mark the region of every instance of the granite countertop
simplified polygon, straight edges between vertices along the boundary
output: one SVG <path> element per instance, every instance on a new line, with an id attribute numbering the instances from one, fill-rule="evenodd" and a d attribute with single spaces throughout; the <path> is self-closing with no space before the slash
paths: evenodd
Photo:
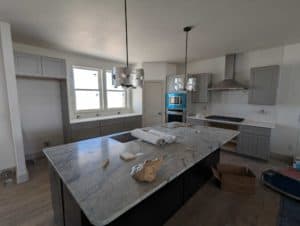
<path id="1" fill-rule="evenodd" d="M 218 120 L 208 119 L 204 117 L 206 116 L 189 116 L 186 118 L 197 120 L 213 122 L 219 122 L 226 124 L 243 125 L 258 127 L 268 128 L 272 129 L 275 128 L 275 123 L 270 122 L 254 121 L 256 120 L 246 119 L 244 121 L 240 122 L 234 122 Z"/>
<path id="2" fill-rule="evenodd" d="M 170 128 L 160 126 L 154 128 L 167 133 L 177 136 L 177 142 L 172 144 L 161 147 L 149 144 L 138 140 L 122 143 L 112 139 L 108 136 L 44 149 L 44 152 L 49 161 L 61 178 L 91 223 L 96 226 L 103 226 L 111 222 L 162 187 L 224 144 L 238 135 L 237 131 L 206 127 L 201 126 Z M 157 157 L 163 157 L 164 161 L 155 181 L 152 183 L 140 183 L 134 180 L 130 175 L 131 167 L 148 159 L 156 158 Z M 130 162 L 126 162 L 120 159 L 119 155 L 124 151 L 134 153 L 145 153 Z M 106 169 L 102 169 L 102 162 L 107 159 L 111 161 Z"/>

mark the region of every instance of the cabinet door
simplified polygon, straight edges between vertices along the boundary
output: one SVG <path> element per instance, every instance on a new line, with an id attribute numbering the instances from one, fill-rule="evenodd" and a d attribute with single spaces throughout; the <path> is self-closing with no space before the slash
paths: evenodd
<path id="1" fill-rule="evenodd" d="M 256 157 L 257 138 L 258 137 L 254 134 L 243 132 L 239 135 L 238 140 L 238 147 L 237 149 L 238 153 L 244 154 L 244 155 Z"/>
<path id="2" fill-rule="evenodd" d="M 111 134 L 125 131 L 124 126 L 124 119 L 120 118 L 121 119 L 112 119 L 104 120 L 100 122 L 101 134 L 101 136 L 109 135 Z"/>
<path id="3" fill-rule="evenodd" d="M 100 135 L 100 128 L 99 121 L 94 121 L 92 122 L 85 122 L 81 123 L 71 124 L 71 134 L 72 140 L 73 142 L 81 140 L 93 138 L 101 136 Z"/>
<path id="4" fill-rule="evenodd" d="M 279 73 L 279 68 L 278 64 L 273 66 L 269 66 L 256 68 L 252 68 L 251 71 L 251 77 L 249 95 L 249 101 L 248 99 L 249 104 L 266 105 L 275 105 L 276 103 L 277 89 L 278 85 Z"/>
<path id="5" fill-rule="evenodd" d="M 192 103 L 208 103 L 209 101 L 208 89 L 210 82 L 211 77 L 210 74 L 201 74 L 197 75 L 191 75 L 188 77 L 193 77 L 197 79 L 197 91 L 192 92 L 191 95 L 191 99 Z"/>
<path id="6" fill-rule="evenodd" d="M 264 136 L 258 136 L 257 139 L 257 150 L 256 155 L 257 157 L 262 159 L 267 160 L 269 159 L 270 151 L 270 137 Z"/>
<path id="7" fill-rule="evenodd" d="M 122 128 L 126 131 L 131 130 L 138 128 L 141 128 L 142 126 L 142 117 L 140 116 L 134 116 L 136 117 L 132 117 L 124 118 L 124 125 L 123 123 L 124 128 Z"/>
<path id="8" fill-rule="evenodd" d="M 42 57 L 42 62 L 43 76 L 51 78 L 65 79 L 66 77 L 66 67 L 65 60 L 61 59 L 54 58 L 48 57 Z"/>
<path id="9" fill-rule="evenodd" d="M 28 76 L 41 77 L 42 75 L 42 68 L 41 57 L 37 55 L 30 54 L 24 53 L 15 53 L 15 66 L 16 74 L 19 75 L 24 76 Z"/>

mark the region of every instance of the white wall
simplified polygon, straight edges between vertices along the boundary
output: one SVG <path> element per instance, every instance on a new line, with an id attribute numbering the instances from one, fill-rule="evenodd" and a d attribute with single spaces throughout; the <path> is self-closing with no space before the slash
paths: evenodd
<path id="1" fill-rule="evenodd" d="M 41 156 L 45 141 L 49 143 L 50 146 L 61 144 L 63 144 L 63 134 L 62 111 L 61 106 L 60 85 L 59 81 L 53 80 L 42 80 L 36 79 L 18 78 L 17 80 L 19 100 L 23 135 L 24 142 L 25 156 L 29 159 Z"/>
<path id="2" fill-rule="evenodd" d="M 193 113 L 197 113 L 201 112 L 206 113 L 226 114 L 231 115 L 237 115 L 251 119 L 265 121 L 271 121 L 276 123 L 276 128 L 272 131 L 271 144 L 272 152 L 288 155 L 300 154 L 300 149 L 297 145 L 297 141 L 299 137 L 300 91 L 300 44 L 284 46 L 268 49 L 257 50 L 245 53 L 241 53 L 237 55 L 236 68 L 236 80 L 249 85 L 250 75 L 250 68 L 255 67 L 277 64 L 281 66 L 280 78 L 278 91 L 277 106 L 248 105 L 248 91 L 237 91 L 213 92 L 211 96 L 211 103 L 207 105 L 195 104 L 189 109 Z M 196 73 L 209 72 L 213 73 L 213 82 L 218 82 L 224 78 L 225 66 L 225 57 L 220 57 L 216 58 L 188 63 L 188 73 Z M 266 113 L 261 113 L 262 108 Z M 182 68 L 181 64 L 178 68 Z"/>
<path id="3" fill-rule="evenodd" d="M 10 122 L 10 116 L 8 104 L 7 87 L 6 88 L 5 72 L 4 70 L 2 50 L 0 52 L 0 171 L 4 169 L 10 168 L 16 166 L 14 152 L 13 144 L 11 127 Z M 0 44 L 0 48 L 1 50 L 1 46 Z"/>
<path id="4" fill-rule="evenodd" d="M 4 22 L 0 22 L 0 36 L 1 68 L 2 80 L 1 82 L 5 83 L 4 91 L 7 93 L 3 95 L 4 101 L 0 104 L 4 104 L 0 108 L 9 109 L 8 117 L 4 117 L 4 128 L 1 128 L 1 132 L 5 133 L 4 137 L 8 139 L 3 141 L 0 145 L 5 148 L 1 153 L 4 157 L 3 160 L 1 156 L 1 161 L 8 160 L 8 162 L 2 162 L 1 169 L 5 169 L 8 167 L 16 166 L 16 179 L 17 183 L 22 183 L 28 181 L 28 173 L 25 162 L 24 153 L 24 148 L 22 132 L 21 127 L 20 115 L 17 91 L 16 73 L 15 72 L 13 49 L 11 33 L 11 28 L 9 24 Z M 6 143 L 9 143 L 12 142 L 12 149 L 7 149 Z M 8 121 L 10 125 L 10 129 L 6 127 Z M 12 151 L 13 155 L 15 161 L 12 161 Z M 10 134 L 11 136 L 7 135 Z"/>
<path id="5" fill-rule="evenodd" d="M 142 65 L 143 68 L 145 73 L 145 80 L 161 80 L 165 81 L 167 75 L 174 74 L 176 74 L 176 64 L 171 64 L 164 62 L 144 62 Z"/>

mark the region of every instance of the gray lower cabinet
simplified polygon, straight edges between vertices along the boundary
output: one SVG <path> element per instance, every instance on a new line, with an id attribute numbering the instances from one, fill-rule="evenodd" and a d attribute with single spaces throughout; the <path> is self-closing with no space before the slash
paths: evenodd
<path id="1" fill-rule="evenodd" d="M 271 66 L 259 67 L 251 69 L 251 75 L 249 92 L 248 99 L 249 97 L 248 102 L 250 104 L 263 105 L 275 105 L 276 103 L 277 92 L 279 76 L 279 66 L 277 65 L 273 65 Z"/>
<path id="2" fill-rule="evenodd" d="M 269 160 L 270 150 L 270 145 L 271 129 L 269 128 L 256 127 L 254 126 L 239 125 L 238 129 L 240 133 L 237 140 L 236 153 L 243 155 L 260 159 L 265 160 Z M 218 123 L 212 123 L 202 120 L 197 119 L 187 118 L 187 122 L 193 125 L 209 126 L 223 128 L 228 128 L 228 124 Z"/>
<path id="3" fill-rule="evenodd" d="M 119 132 L 121 132 L 125 131 L 123 125 L 124 121 L 121 117 L 120 119 L 114 119 L 104 120 L 100 122 L 100 126 L 101 136 L 103 136 Z"/>
<path id="4" fill-rule="evenodd" d="M 98 121 L 85 122 L 72 124 L 70 126 L 69 133 L 70 141 L 73 142 L 79 141 L 84 139 L 88 139 L 97 137 L 109 135 L 115 133 L 132 130 L 136 128 L 138 128 L 142 127 L 142 117 L 140 116 L 132 116 L 134 117 L 129 117 L 113 119 L 110 119 Z"/>
<path id="5" fill-rule="evenodd" d="M 270 148 L 270 143 L 271 129 L 266 128 L 262 128 L 250 126 L 240 126 L 239 130 L 240 132 L 238 139 L 237 151 L 238 153 L 253 157 L 258 158 L 265 160 L 269 160 Z"/>
<path id="6" fill-rule="evenodd" d="M 99 121 L 95 121 L 91 122 L 85 122 L 73 124 L 71 124 L 71 132 L 70 130 L 71 136 L 71 141 L 77 141 L 86 139 L 93 138 L 101 136 L 100 127 Z"/>
<path id="7" fill-rule="evenodd" d="M 198 125 L 205 126 L 206 125 L 205 121 L 200 120 L 196 119 L 187 118 L 187 123 L 189 123 L 193 125 Z"/>

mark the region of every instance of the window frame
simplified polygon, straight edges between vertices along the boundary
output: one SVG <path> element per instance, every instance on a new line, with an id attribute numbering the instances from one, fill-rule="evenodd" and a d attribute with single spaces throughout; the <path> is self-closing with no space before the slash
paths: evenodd
<path id="1" fill-rule="evenodd" d="M 116 92 L 125 92 L 125 107 L 123 108 L 108 108 L 107 101 L 107 91 L 115 91 L 113 90 L 107 90 L 106 83 L 106 72 L 112 72 L 112 69 L 102 69 L 94 67 L 72 65 L 72 70 L 71 83 L 72 93 L 71 91 L 73 109 L 75 117 L 80 116 L 80 117 L 85 114 L 95 114 L 95 115 L 91 117 L 101 117 L 100 115 L 104 113 L 110 113 L 114 115 L 116 114 L 120 114 L 125 113 L 131 109 L 131 91 L 128 89 L 121 90 Z M 75 89 L 74 68 L 81 69 L 98 71 L 98 89 Z M 100 108 L 98 109 L 77 110 L 76 105 L 76 92 L 77 90 L 88 91 L 99 91 L 99 104 Z"/>
<path id="2" fill-rule="evenodd" d="M 129 89 L 119 90 L 115 90 L 107 89 L 106 84 L 106 73 L 108 72 L 112 72 L 112 70 L 106 69 L 103 73 L 103 85 L 104 89 L 103 90 L 104 94 L 103 95 L 104 99 L 104 103 L 106 111 L 110 112 L 111 111 L 120 111 L 124 110 L 129 109 L 130 104 L 129 95 Z M 107 93 L 108 91 L 119 92 L 124 92 L 125 94 L 125 107 L 117 108 L 108 108 L 107 99 Z"/>

